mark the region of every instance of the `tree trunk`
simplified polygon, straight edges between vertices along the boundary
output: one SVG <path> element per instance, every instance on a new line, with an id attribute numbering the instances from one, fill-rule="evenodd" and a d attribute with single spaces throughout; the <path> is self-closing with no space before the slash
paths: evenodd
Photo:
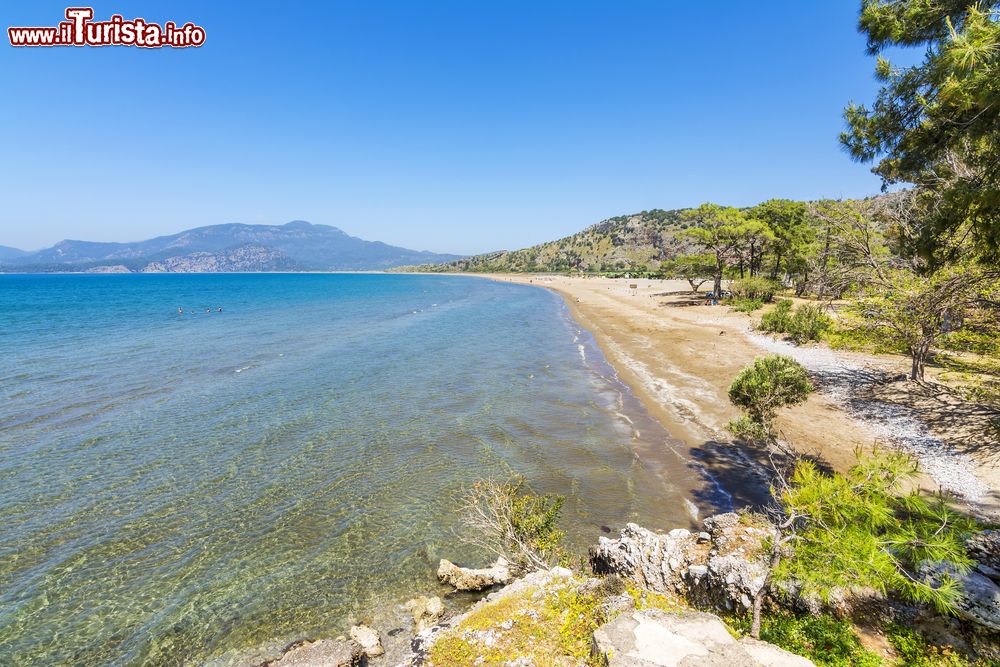
<path id="1" fill-rule="evenodd" d="M 717 302 L 721 297 L 721 288 L 724 265 L 721 258 L 717 258 L 716 273 L 714 277 L 714 283 L 713 292 L 714 298 Z"/>
<path id="2" fill-rule="evenodd" d="M 780 266 L 781 259 L 782 255 L 780 251 L 776 251 L 775 263 L 772 271 L 770 277 L 772 280 L 776 280 Z"/>
<path id="3" fill-rule="evenodd" d="M 917 344 L 910 347 L 910 356 L 913 360 L 913 364 L 910 368 L 910 379 L 920 382 L 924 382 L 924 366 L 927 362 L 927 357 L 930 356 L 931 348 L 931 343 L 934 342 L 934 330 L 924 326 L 923 331 L 923 336 Z"/>
<path id="4" fill-rule="evenodd" d="M 778 529 L 775 536 L 769 563 L 768 570 L 761 588 L 754 596 L 752 610 L 751 636 L 755 639 L 760 639 L 760 632 L 762 609 L 763 601 L 767 591 L 773 572 L 778 566 L 781 559 L 782 537 L 782 531 Z"/>
<path id="5" fill-rule="evenodd" d="M 831 226 L 828 222 L 826 226 L 825 242 L 820 269 L 820 289 L 817 298 L 822 301 L 825 296 L 827 285 L 829 281 L 829 275 L 827 271 L 831 239 Z"/>
<path id="6" fill-rule="evenodd" d="M 910 380 L 923 382 L 925 371 L 925 363 L 929 352 L 930 344 L 928 340 L 923 340 L 916 346 L 911 348 L 911 352 L 912 362 Z"/>

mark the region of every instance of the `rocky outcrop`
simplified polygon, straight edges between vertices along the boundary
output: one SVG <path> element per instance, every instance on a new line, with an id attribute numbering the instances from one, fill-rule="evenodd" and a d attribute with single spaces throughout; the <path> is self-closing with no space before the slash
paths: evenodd
<path id="1" fill-rule="evenodd" d="M 509 563 L 504 558 L 500 558 L 489 568 L 473 569 L 461 567 L 445 559 L 441 559 L 437 573 L 438 579 L 443 582 L 451 585 L 459 591 L 479 591 L 498 585 L 508 584 L 513 578 Z"/>
<path id="2" fill-rule="evenodd" d="M 441 598 L 436 596 L 432 597 L 420 596 L 406 602 L 405 607 L 412 617 L 414 621 L 416 633 L 418 633 L 437 624 L 442 618 L 444 610 Z"/>
<path id="3" fill-rule="evenodd" d="M 385 654 L 380 637 L 377 631 L 363 624 L 354 626 L 350 629 L 349 634 L 352 640 L 356 642 L 361 648 L 363 653 L 369 657 L 376 657 Z"/>
<path id="4" fill-rule="evenodd" d="M 810 667 L 813 662 L 764 642 L 736 640 L 717 616 L 699 612 L 668 613 L 653 608 L 624 614 L 597 629 L 593 636 L 592 653 L 596 663 L 614 667 L 692 666 L 715 667 Z"/>
<path id="5" fill-rule="evenodd" d="M 765 584 L 768 567 L 766 541 L 774 532 L 765 522 L 756 523 L 735 512 L 711 517 L 704 522 L 705 532 L 697 533 L 678 528 L 665 534 L 654 533 L 635 524 L 627 524 L 617 540 L 601 537 L 598 545 L 590 550 L 591 566 L 596 574 L 614 574 L 633 581 L 644 588 L 663 594 L 680 595 L 699 605 L 741 612 L 750 608 L 754 597 Z"/>
<path id="6" fill-rule="evenodd" d="M 988 577 L 996 583 L 1000 583 L 1000 530 L 983 530 L 970 538 L 967 543 L 969 554 L 976 562 L 976 570 L 981 574 Z"/>
<path id="7" fill-rule="evenodd" d="M 1000 587 L 994 581 L 973 569 L 965 573 L 939 565 L 924 565 L 920 570 L 925 579 L 932 583 L 939 582 L 946 574 L 958 582 L 961 590 L 956 609 L 956 615 L 960 618 L 995 632 L 1000 632 Z"/>
<path id="8" fill-rule="evenodd" d="M 261 667 L 358 667 L 362 666 L 363 654 L 361 646 L 354 641 L 332 640 L 325 639 L 321 640 L 297 642 L 287 647 L 279 659 L 262 663 Z"/>

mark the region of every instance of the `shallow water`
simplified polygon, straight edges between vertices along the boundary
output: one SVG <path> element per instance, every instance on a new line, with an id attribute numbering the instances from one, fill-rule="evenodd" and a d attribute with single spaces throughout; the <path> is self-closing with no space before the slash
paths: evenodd
<path id="1" fill-rule="evenodd" d="M 522 473 L 536 491 L 567 494 L 564 523 L 571 546 L 581 552 L 606 527 L 617 528 L 629 519 L 662 528 L 690 521 L 684 500 L 706 484 L 672 449 L 667 434 L 644 414 L 556 295 L 537 288 L 452 276 L 269 275 L 162 275 L 0 276 L 0 664 L 164 665 L 238 662 L 237 655 L 301 637 L 337 634 L 372 608 L 438 589 L 433 574 L 438 558 L 475 561 L 481 557 L 455 538 L 454 496 L 465 485 L 483 476 Z"/>

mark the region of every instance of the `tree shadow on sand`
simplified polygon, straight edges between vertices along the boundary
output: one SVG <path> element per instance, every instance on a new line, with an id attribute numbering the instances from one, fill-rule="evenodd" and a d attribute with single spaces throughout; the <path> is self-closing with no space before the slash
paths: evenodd
<path id="1" fill-rule="evenodd" d="M 895 379 L 891 381 L 873 383 L 864 390 L 864 397 L 908 410 L 934 434 L 946 442 L 949 447 L 956 451 L 975 456 L 980 460 L 995 466 L 1000 465 L 1000 409 L 990 404 L 968 401 L 944 385 L 931 382 L 915 382 L 904 379 Z"/>
<path id="2" fill-rule="evenodd" d="M 703 305 L 705 302 L 704 292 L 700 290 L 695 292 L 688 290 L 681 290 L 679 291 L 672 291 L 660 292 L 651 294 L 651 297 L 664 297 L 670 300 L 659 301 L 658 305 L 662 307 L 686 307 Z"/>
<path id="3" fill-rule="evenodd" d="M 715 482 L 717 487 L 712 486 L 695 493 L 694 501 L 701 506 L 707 506 L 722 512 L 748 508 L 752 510 L 761 510 L 773 504 L 770 489 L 776 466 L 780 470 L 790 470 L 794 464 L 793 458 L 778 452 L 768 452 L 765 448 L 715 440 L 710 440 L 688 450 L 694 461 L 691 465 Z M 826 461 L 814 456 L 802 456 L 814 462 L 820 470 L 827 472 L 833 471 Z"/>

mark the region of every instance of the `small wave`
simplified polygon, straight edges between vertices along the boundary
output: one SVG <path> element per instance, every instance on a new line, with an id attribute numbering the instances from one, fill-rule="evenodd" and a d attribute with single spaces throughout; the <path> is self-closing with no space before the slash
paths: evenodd
<path id="1" fill-rule="evenodd" d="M 687 498 L 682 498 L 686 509 L 693 522 L 698 522 L 699 518 L 700 512 L 698 508 L 691 500 Z"/>
<path id="2" fill-rule="evenodd" d="M 240 373 L 243 371 L 250 369 L 253 366 L 248 365 L 234 370 L 235 373 Z"/>
<path id="3" fill-rule="evenodd" d="M 581 344 L 578 344 L 578 350 L 582 361 L 586 362 L 587 358 L 586 357 L 585 346 Z"/>

